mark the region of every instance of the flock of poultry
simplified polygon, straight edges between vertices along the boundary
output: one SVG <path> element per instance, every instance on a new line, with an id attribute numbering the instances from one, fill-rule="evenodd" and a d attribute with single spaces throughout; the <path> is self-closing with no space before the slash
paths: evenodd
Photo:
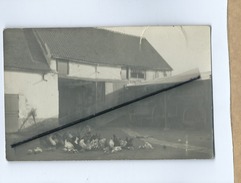
<path id="1" fill-rule="evenodd" d="M 101 135 L 100 135 L 96 133 L 92 133 L 92 129 L 91 128 L 87 126 L 79 135 L 73 135 L 72 133 L 68 132 L 63 134 L 57 133 L 55 133 L 45 137 L 40 138 L 40 147 L 37 147 L 33 149 L 28 149 L 28 154 L 36 154 L 41 153 L 45 150 L 47 151 L 51 150 L 60 149 L 66 152 L 70 152 L 74 153 L 88 151 L 101 150 L 105 152 L 106 153 L 113 153 L 121 151 L 125 149 L 128 150 L 133 150 L 135 149 L 133 143 L 133 138 L 126 137 L 123 139 L 119 138 L 115 135 L 114 135 L 110 138 L 102 138 Z M 153 147 L 150 143 L 145 141 L 144 144 L 138 147 L 140 149 L 153 149 Z"/>

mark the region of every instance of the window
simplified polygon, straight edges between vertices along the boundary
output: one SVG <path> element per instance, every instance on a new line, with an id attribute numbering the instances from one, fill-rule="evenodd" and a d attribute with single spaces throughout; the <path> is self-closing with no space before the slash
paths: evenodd
<path id="1" fill-rule="evenodd" d="M 131 78 L 144 79 L 145 79 L 145 71 L 141 70 L 131 70 L 131 75 L 130 73 Z"/>
<path id="2" fill-rule="evenodd" d="M 68 75 L 69 73 L 69 65 L 68 61 L 57 61 L 57 70 L 60 75 Z"/>

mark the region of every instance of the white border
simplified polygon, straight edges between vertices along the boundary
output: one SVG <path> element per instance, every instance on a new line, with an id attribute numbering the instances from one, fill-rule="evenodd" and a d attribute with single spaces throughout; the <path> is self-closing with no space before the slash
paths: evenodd
<path id="1" fill-rule="evenodd" d="M 185 160 L 143 161 L 97 161 L 49 162 L 7 162 L 5 158 L 4 128 L 3 117 L 4 103 L 0 102 L 0 182 L 36 183 L 49 182 L 69 182 L 73 181 L 84 182 L 159 182 L 212 183 L 233 182 L 233 167 L 232 146 L 230 116 L 230 91 L 227 34 L 227 0 L 137 0 L 70 0 L 66 1 L 62 0 L 0 0 L 0 29 L 2 34 L 3 28 L 12 27 L 58 27 L 97 26 L 158 25 L 212 25 L 212 60 L 214 85 L 213 86 L 214 96 L 215 144 L 216 156 L 214 160 Z M 0 91 L 1 101 L 3 101 L 3 39 L 1 33 L 0 40 L 0 45 L 1 49 L 0 54 Z"/>

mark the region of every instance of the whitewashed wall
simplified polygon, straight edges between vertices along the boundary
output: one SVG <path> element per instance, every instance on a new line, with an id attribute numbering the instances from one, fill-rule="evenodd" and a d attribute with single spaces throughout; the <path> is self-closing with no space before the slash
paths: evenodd
<path id="1" fill-rule="evenodd" d="M 96 66 L 84 64 L 69 62 L 69 76 L 76 77 L 93 79 L 97 78 L 98 79 L 106 79 L 121 80 L 121 67 L 117 67 L 101 66 L 97 66 L 97 70 L 96 71 Z"/>
<path id="2" fill-rule="evenodd" d="M 153 71 L 146 71 L 146 80 L 152 80 L 156 78 L 156 74 L 155 73 L 157 72 Z M 159 76 L 160 76 L 160 75 L 159 74 Z"/>
<path id="3" fill-rule="evenodd" d="M 166 76 L 165 76 L 163 71 L 153 71 L 150 70 L 146 71 L 146 80 L 152 80 L 160 78 L 169 77 L 171 76 L 171 72 L 169 71 L 166 72 Z"/>
<path id="4" fill-rule="evenodd" d="M 51 59 L 49 62 L 49 67 L 50 65 L 51 70 L 56 71 L 57 69 L 56 60 L 55 59 Z"/>
<path id="5" fill-rule="evenodd" d="M 36 108 L 37 112 L 37 118 L 45 119 L 46 118 L 58 118 L 59 109 L 58 88 L 58 75 L 50 73 L 45 75 L 44 78 L 47 81 L 44 81 L 41 74 L 21 72 L 6 71 L 4 72 L 5 82 L 5 94 L 19 94 L 19 118 L 26 118 L 27 115 L 31 108 Z"/>

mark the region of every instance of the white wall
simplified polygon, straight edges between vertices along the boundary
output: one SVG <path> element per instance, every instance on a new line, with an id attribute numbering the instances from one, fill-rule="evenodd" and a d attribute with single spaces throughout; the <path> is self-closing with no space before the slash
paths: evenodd
<path id="1" fill-rule="evenodd" d="M 151 80 L 155 79 L 155 71 L 146 71 L 146 80 Z"/>
<path id="2" fill-rule="evenodd" d="M 22 72 L 4 71 L 5 83 L 4 82 L 5 89 L 5 94 L 19 94 L 19 118 L 26 118 L 28 113 L 31 108 L 36 108 L 37 112 L 37 118 L 58 118 L 59 109 L 58 104 L 59 106 L 58 97 L 58 78 L 56 74 L 49 73 L 43 77 L 48 81 L 44 81 L 41 74 L 29 73 Z"/>
<path id="3" fill-rule="evenodd" d="M 98 78 L 104 79 L 108 79 L 121 80 L 121 67 L 112 67 L 102 66 L 98 66 L 97 68 L 98 74 Z"/>
<path id="4" fill-rule="evenodd" d="M 56 60 L 52 59 L 51 59 L 49 63 L 49 65 L 51 69 L 51 70 L 56 71 L 57 71 L 57 69 Z"/>
<path id="5" fill-rule="evenodd" d="M 121 80 L 121 67 L 115 67 L 101 66 L 97 66 L 97 73 L 96 70 L 96 66 L 84 64 L 69 62 L 69 76 L 76 77 L 93 79 L 97 78 L 98 79 L 106 79 Z"/>
<path id="6" fill-rule="evenodd" d="M 127 69 L 126 68 L 122 68 L 121 71 L 121 78 L 124 80 L 128 79 L 127 78 Z"/>
<path id="7" fill-rule="evenodd" d="M 166 76 L 164 76 L 164 72 L 162 71 L 153 71 L 149 70 L 147 71 L 146 72 L 146 80 L 151 80 L 159 78 L 170 77 L 171 76 L 171 72 L 169 71 L 166 72 Z"/>

